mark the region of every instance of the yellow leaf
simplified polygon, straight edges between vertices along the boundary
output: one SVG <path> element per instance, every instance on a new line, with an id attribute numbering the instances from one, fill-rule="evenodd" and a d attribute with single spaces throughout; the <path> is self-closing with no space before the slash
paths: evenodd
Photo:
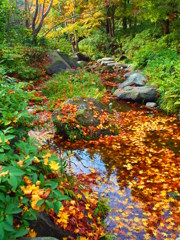
<path id="1" fill-rule="evenodd" d="M 116 221 L 120 221 L 120 217 L 118 216 L 116 216 L 115 219 Z"/>
<path id="2" fill-rule="evenodd" d="M 78 199 L 82 199 L 82 195 L 78 193 L 77 195 Z"/>
<path id="3" fill-rule="evenodd" d="M 85 204 L 86 211 L 87 210 L 89 210 L 90 206 L 90 204 Z"/>
<path id="4" fill-rule="evenodd" d="M 137 217 L 135 217 L 134 220 L 134 222 L 138 223 L 139 222 L 139 218 Z"/>
<path id="5" fill-rule="evenodd" d="M 52 162 L 49 164 L 52 170 L 57 171 L 59 170 L 60 166 L 58 165 L 59 164 L 54 161 L 50 161 Z"/>
<path id="6" fill-rule="evenodd" d="M 31 229 L 27 236 L 27 237 L 34 238 L 38 235 L 37 234 L 34 230 L 35 229 Z"/>

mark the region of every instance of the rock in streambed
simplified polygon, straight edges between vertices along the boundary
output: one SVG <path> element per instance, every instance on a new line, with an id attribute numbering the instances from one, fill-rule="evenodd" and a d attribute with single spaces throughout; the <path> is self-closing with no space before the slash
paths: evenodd
<path id="1" fill-rule="evenodd" d="M 75 99 L 71 99 L 67 100 L 65 104 L 61 108 L 59 111 L 55 110 L 53 113 L 53 121 L 56 128 L 56 134 L 61 136 L 64 139 L 76 140 L 81 139 L 91 140 L 92 139 L 97 139 L 101 136 L 110 135 L 115 135 L 115 126 L 108 124 L 111 120 L 111 115 L 107 106 L 103 104 L 97 100 L 92 98 L 77 98 Z"/>

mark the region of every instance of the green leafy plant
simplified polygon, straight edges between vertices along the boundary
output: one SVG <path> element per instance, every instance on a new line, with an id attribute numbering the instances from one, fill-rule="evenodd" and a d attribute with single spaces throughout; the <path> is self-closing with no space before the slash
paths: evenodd
<path id="1" fill-rule="evenodd" d="M 101 198 L 98 199 L 98 202 L 97 207 L 94 211 L 94 215 L 97 216 L 102 216 L 100 217 L 105 218 L 108 213 L 111 209 L 109 206 L 109 200 L 106 198 L 101 197 Z"/>
<path id="2" fill-rule="evenodd" d="M 71 198 L 65 195 L 60 191 L 59 186 L 62 183 L 65 176 L 65 170 L 66 164 L 55 156 L 45 153 L 39 152 L 36 142 L 28 137 L 27 131 L 32 128 L 32 117 L 29 116 L 27 109 L 27 104 L 31 95 L 24 91 L 23 92 L 24 83 L 13 83 L 4 81 L 0 81 L 0 88 L 1 97 L 0 102 L 1 116 L 0 129 L 0 226 L 0 239 L 16 239 L 25 235 L 29 232 L 29 220 L 35 220 L 39 210 L 49 212 L 52 208 L 57 215 L 62 205 L 61 201 L 68 200 Z M 61 176 L 58 180 L 55 176 L 58 170 Z"/>
<path id="3" fill-rule="evenodd" d="M 32 47 L 27 47 L 23 46 L 20 44 L 9 47 L 11 46 L 7 45 L 1 45 L 0 49 L 0 62 L 3 66 L 4 71 L 8 74 L 11 75 L 15 75 L 20 78 L 26 80 L 33 79 L 37 77 L 42 75 L 42 72 L 33 63 L 37 62 L 38 58 L 42 55 L 42 48 Z"/>
<path id="4" fill-rule="evenodd" d="M 97 74 L 87 72 L 82 70 L 78 73 L 74 74 L 75 73 L 63 72 L 57 74 L 49 81 L 44 84 L 43 89 L 42 89 L 44 94 L 49 97 L 50 101 L 56 103 L 58 99 L 63 101 L 67 99 L 67 98 L 80 97 L 89 97 L 100 98 L 102 97 L 105 90 L 101 83 L 100 79 Z"/>

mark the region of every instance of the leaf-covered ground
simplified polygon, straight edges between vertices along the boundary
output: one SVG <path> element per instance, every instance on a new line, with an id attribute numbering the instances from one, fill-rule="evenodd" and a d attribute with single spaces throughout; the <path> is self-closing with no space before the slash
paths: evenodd
<path id="1" fill-rule="evenodd" d="M 106 219 L 107 231 L 113 234 L 115 238 L 120 239 L 176 239 L 180 234 L 180 222 L 179 218 L 180 212 L 180 204 L 179 200 L 180 196 L 179 174 L 180 164 L 179 152 L 180 146 L 180 134 L 179 123 L 176 116 L 167 116 L 154 110 L 145 109 L 137 107 L 133 104 L 126 105 L 125 112 L 119 111 L 123 103 L 113 104 L 118 111 L 112 111 L 112 122 L 118 126 L 119 132 L 118 136 L 108 136 L 95 141 L 77 141 L 73 143 L 69 141 L 63 142 L 57 136 L 53 142 L 51 135 L 44 138 L 51 140 L 48 145 L 51 150 L 56 152 L 68 162 L 68 168 L 70 172 L 74 173 L 81 183 L 94 191 L 97 196 L 106 197 L 110 200 L 111 210 Z M 71 213 L 77 221 L 77 216 L 84 217 L 74 209 L 79 209 L 75 202 L 71 204 L 63 209 L 63 218 L 68 221 L 60 223 L 65 227 L 73 226 Z M 39 111 L 41 125 L 51 118 L 51 113 L 46 111 L 45 112 Z M 111 94 L 107 92 L 102 101 L 108 104 L 113 101 Z M 106 86 L 115 86 L 113 82 L 106 79 L 110 76 L 103 75 Z M 87 225 L 79 226 L 78 231 L 88 231 Z M 35 132 L 37 138 L 41 134 L 43 130 Z M 87 239 L 95 239 L 95 235 L 91 236 L 86 235 Z M 52 131 L 50 123 L 50 131 L 44 130 L 45 135 Z M 90 196 L 90 202 L 93 200 Z M 89 217 L 91 220 L 91 211 Z"/>

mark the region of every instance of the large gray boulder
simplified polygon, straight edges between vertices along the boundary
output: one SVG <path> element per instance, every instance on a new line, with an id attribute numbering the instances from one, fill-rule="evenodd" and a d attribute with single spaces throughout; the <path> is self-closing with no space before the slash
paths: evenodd
<path id="1" fill-rule="evenodd" d="M 146 84 L 147 80 L 146 76 L 145 78 L 141 73 L 134 73 L 130 75 L 124 82 L 120 84 L 118 88 L 123 88 L 127 86 L 144 86 Z"/>
<path id="2" fill-rule="evenodd" d="M 55 73 L 57 73 L 66 70 L 71 70 L 72 68 L 70 67 L 75 67 L 74 62 L 68 55 L 64 54 L 59 52 L 59 53 L 55 50 L 53 50 L 46 53 L 47 58 L 46 59 L 46 63 L 44 65 L 45 69 L 47 74 L 52 75 Z"/>
<path id="3" fill-rule="evenodd" d="M 79 139 L 88 139 L 86 140 L 94 139 L 98 139 L 101 135 L 103 136 L 108 135 L 112 135 L 112 127 L 111 125 L 111 130 L 108 124 L 108 119 L 109 111 L 108 107 L 97 100 L 96 99 L 88 98 L 79 98 L 75 99 L 68 99 L 64 105 L 65 110 L 66 109 L 71 106 L 71 110 L 72 108 L 71 104 L 72 105 L 77 109 L 72 120 L 69 112 L 68 120 L 66 117 L 63 112 L 63 106 L 61 110 L 57 111 L 57 110 L 53 112 L 53 121 L 56 128 L 56 134 L 61 136 L 64 139 L 68 139 L 72 140 Z M 104 114 L 108 114 L 105 120 L 102 125 L 99 118 Z"/>
<path id="4" fill-rule="evenodd" d="M 71 57 L 67 54 L 63 53 L 58 50 L 57 51 L 58 53 L 63 60 L 72 68 L 77 68 L 78 66 L 77 60 Z"/>
<path id="5" fill-rule="evenodd" d="M 156 89 L 153 87 L 147 86 L 139 87 L 127 86 L 122 89 L 117 89 L 114 94 L 118 99 L 127 100 L 129 100 L 139 102 L 143 102 L 155 101 L 157 93 Z"/>
<path id="6" fill-rule="evenodd" d="M 131 75 L 137 72 L 133 71 L 135 70 L 128 72 L 125 74 L 124 75 L 125 78 L 129 78 L 130 76 Z"/>

